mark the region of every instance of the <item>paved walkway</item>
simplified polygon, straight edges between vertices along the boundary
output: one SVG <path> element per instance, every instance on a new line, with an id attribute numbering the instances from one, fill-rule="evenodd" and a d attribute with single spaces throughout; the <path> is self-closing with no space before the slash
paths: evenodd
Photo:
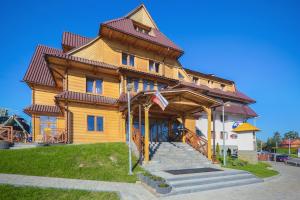
<path id="1" fill-rule="evenodd" d="M 300 168 L 298 167 L 291 166 L 280 163 L 277 163 L 272 166 L 281 173 L 280 175 L 269 179 L 262 183 L 255 184 L 244 186 L 235 187 L 196 193 L 184 195 L 180 195 L 167 197 L 160 199 L 167 200 L 179 200 L 183 199 L 188 200 L 210 200 L 214 199 L 231 200 L 264 200 L 268 199 L 277 200 L 300 200 Z"/>
<path id="2" fill-rule="evenodd" d="M 61 178 L 41 177 L 37 176 L 15 175 L 11 174 L 0 174 L 0 184 L 7 184 L 21 186 L 30 186 L 50 188 L 69 189 L 73 189 L 93 191 L 111 191 L 118 192 L 123 200 L 139 200 L 141 199 L 150 200 L 157 198 L 147 190 L 140 184 L 127 183 L 111 182 L 98 181 L 86 180 L 73 179 Z"/>
<path id="3" fill-rule="evenodd" d="M 280 171 L 281 175 L 275 177 L 265 181 L 266 182 L 251 185 L 228 188 L 190 194 L 165 197 L 158 198 L 148 191 L 142 185 L 138 184 L 111 182 L 96 181 L 72 179 L 29 176 L 19 175 L 0 174 L 0 183 L 7 184 L 27 186 L 45 187 L 69 189 L 74 189 L 94 191 L 115 191 L 120 193 L 122 199 L 129 200 L 150 200 L 154 199 L 167 200 L 179 200 L 183 199 L 190 200 L 210 200 L 214 199 L 231 200 L 263 200 L 267 199 L 278 200 L 300 200 L 300 168 L 286 165 L 279 163 L 274 164 L 274 168 Z"/>

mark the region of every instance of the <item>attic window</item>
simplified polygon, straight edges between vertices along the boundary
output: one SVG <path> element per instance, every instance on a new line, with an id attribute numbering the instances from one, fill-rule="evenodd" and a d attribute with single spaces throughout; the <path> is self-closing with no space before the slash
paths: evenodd
<path id="1" fill-rule="evenodd" d="M 149 35 L 149 34 L 151 30 L 151 28 L 137 22 L 134 22 L 134 28 L 137 32 L 141 32 L 141 33 Z"/>
<path id="2" fill-rule="evenodd" d="M 199 78 L 197 77 L 193 77 L 193 81 L 196 85 L 198 82 Z"/>
<path id="3" fill-rule="evenodd" d="M 221 88 L 224 92 L 225 88 L 225 84 L 221 84 Z"/>
<path id="4" fill-rule="evenodd" d="M 178 78 L 180 79 L 184 79 L 184 77 L 179 71 L 178 73 Z"/>

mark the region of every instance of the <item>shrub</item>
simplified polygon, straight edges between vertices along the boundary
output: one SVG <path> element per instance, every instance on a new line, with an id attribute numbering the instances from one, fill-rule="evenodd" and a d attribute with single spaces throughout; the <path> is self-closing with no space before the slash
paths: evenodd
<path id="1" fill-rule="evenodd" d="M 158 186 L 162 188 L 170 187 L 169 186 L 169 185 L 165 183 L 160 183 Z"/>

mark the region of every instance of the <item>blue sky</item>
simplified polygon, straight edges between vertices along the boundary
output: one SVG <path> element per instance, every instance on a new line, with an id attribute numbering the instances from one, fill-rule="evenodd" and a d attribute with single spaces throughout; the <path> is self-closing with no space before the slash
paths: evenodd
<path id="1" fill-rule="evenodd" d="M 7 107 L 22 115 L 22 109 L 31 103 L 31 95 L 30 90 L 26 84 L 21 82 L 37 43 L 59 48 L 63 31 L 69 31 L 91 37 L 96 36 L 100 22 L 123 16 L 143 2 L 162 31 L 186 52 L 180 60 L 185 67 L 207 73 L 212 73 L 236 82 L 237 88 L 258 101 L 252 106 L 260 116 L 256 125 L 263 130 L 258 136 L 264 139 L 277 131 L 283 133 L 290 130 L 300 131 L 300 25 L 300 1 L 280 0 L 252 0 L 236 1 L 230 0 L 216 1 L 161 1 L 157 0 L 147 1 L 95 1 L 85 0 L 84 2 L 80 1 L 11 1 L 1 2 L 0 11 L 1 29 L 0 34 L 1 54 L 0 69 L 1 92 L 0 107 Z"/>

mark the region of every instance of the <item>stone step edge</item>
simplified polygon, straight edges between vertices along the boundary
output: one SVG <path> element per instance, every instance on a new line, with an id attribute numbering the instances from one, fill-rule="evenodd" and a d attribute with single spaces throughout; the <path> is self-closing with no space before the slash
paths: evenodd
<path id="1" fill-rule="evenodd" d="M 178 189 L 172 189 L 172 192 L 168 195 L 174 195 L 190 193 L 205 191 L 212 190 L 222 189 L 222 188 L 238 186 L 246 185 L 263 182 L 263 181 L 257 178 L 252 178 L 250 179 L 245 179 L 238 181 L 231 181 L 220 183 L 215 183 L 204 185 L 196 186 L 192 187 L 190 186 Z"/>
<path id="2" fill-rule="evenodd" d="M 169 181 L 181 180 L 196 179 L 202 178 L 215 177 L 231 175 L 242 174 L 249 174 L 249 172 L 236 170 L 230 170 L 226 171 L 217 171 L 213 172 L 195 173 L 189 174 L 177 175 L 173 175 L 178 177 L 167 178 L 166 180 Z"/>
<path id="3" fill-rule="evenodd" d="M 194 179 L 184 180 L 169 182 L 167 182 L 175 188 L 178 188 L 187 186 L 202 185 L 206 184 L 222 182 L 226 182 L 235 180 L 239 180 L 253 178 L 257 178 L 253 175 L 251 174 L 238 174 L 234 175 L 222 176 L 209 178 L 199 179 Z"/>

